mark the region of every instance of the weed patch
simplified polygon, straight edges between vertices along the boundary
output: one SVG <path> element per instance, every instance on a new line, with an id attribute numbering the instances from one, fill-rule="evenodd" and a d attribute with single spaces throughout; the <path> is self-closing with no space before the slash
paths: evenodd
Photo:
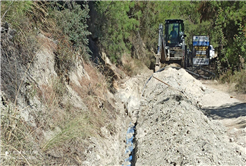
<path id="1" fill-rule="evenodd" d="M 54 148 L 54 146 L 60 146 L 66 142 L 70 140 L 77 139 L 85 139 L 89 136 L 92 136 L 93 131 L 93 127 L 90 119 L 88 115 L 81 115 L 81 116 L 74 119 L 72 119 L 68 120 L 68 122 L 63 128 L 61 132 L 56 135 L 43 145 L 42 148 L 43 151 L 47 151 L 49 149 Z"/>
<path id="2" fill-rule="evenodd" d="M 234 76 L 233 77 L 233 81 L 236 82 L 236 86 L 235 87 L 238 92 L 246 93 L 246 70 L 242 70 L 241 72 L 236 72 Z"/>
<path id="3" fill-rule="evenodd" d="M 80 84 L 80 86 L 76 85 L 77 84 L 71 83 L 70 85 L 75 92 L 80 96 L 87 107 L 88 107 L 89 111 L 89 117 L 91 117 L 90 123 L 91 122 L 95 131 L 95 132 L 100 133 L 100 128 L 109 124 L 109 122 L 110 124 L 112 119 L 114 119 L 116 113 L 107 101 L 106 95 L 107 91 L 107 88 L 108 84 L 106 78 L 98 72 L 96 68 L 95 68 L 89 64 L 85 64 L 84 67 L 88 74 L 90 78 L 90 79 L 84 77 L 79 80 Z M 110 129 L 113 133 L 115 131 L 111 125 Z"/>
<path id="4" fill-rule="evenodd" d="M 238 92 L 242 93 L 246 93 L 246 70 L 244 69 L 245 70 L 237 71 L 234 73 L 233 74 L 231 70 L 229 70 L 223 74 L 221 75 L 219 79 L 221 83 L 229 82 L 228 83 L 230 84 L 235 83 L 235 90 Z"/>
<path id="5" fill-rule="evenodd" d="M 4 165 L 40 165 L 45 164 L 45 159 L 41 154 L 38 144 L 35 135 L 35 131 L 22 117 L 21 119 L 20 112 L 24 110 L 20 110 L 16 107 L 9 104 L 5 107 L 2 107 L 1 114 L 1 154 L 5 154 L 1 156 L 1 164 Z"/>

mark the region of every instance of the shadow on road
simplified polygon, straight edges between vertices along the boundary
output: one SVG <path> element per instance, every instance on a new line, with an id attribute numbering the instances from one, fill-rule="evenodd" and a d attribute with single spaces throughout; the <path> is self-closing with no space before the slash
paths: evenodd
<path id="1" fill-rule="evenodd" d="M 214 119 L 220 119 L 233 118 L 237 118 L 241 116 L 246 116 L 246 103 L 238 103 L 240 104 L 230 105 L 224 105 L 220 107 L 211 107 L 205 108 L 204 107 L 203 112 L 205 115 Z"/>

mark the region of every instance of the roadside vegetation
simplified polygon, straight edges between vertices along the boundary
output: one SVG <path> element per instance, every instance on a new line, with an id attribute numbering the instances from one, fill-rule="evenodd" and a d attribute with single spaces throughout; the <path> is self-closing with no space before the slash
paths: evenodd
<path id="1" fill-rule="evenodd" d="M 88 36 L 90 33 L 87 28 L 87 24 L 89 8 L 87 2 L 69 2 L 61 1 L 57 2 L 31 1 L 5 1 L 1 3 L 1 14 L 3 31 L 1 42 L 1 113 L 1 164 L 6 165 L 48 165 L 52 164 L 57 165 L 61 164 L 68 165 L 76 163 L 81 165 L 81 160 L 88 145 L 85 140 L 89 137 L 95 137 L 99 136 L 101 126 L 112 126 L 110 117 L 114 117 L 116 113 L 113 109 L 108 112 L 110 105 L 106 100 L 105 95 L 108 85 L 107 79 L 90 63 L 90 51 L 88 45 Z M 47 84 L 38 85 L 36 81 L 29 74 L 29 70 L 33 65 L 36 54 L 43 47 L 50 48 L 55 56 L 55 71 L 59 77 L 50 77 Z M 80 80 L 80 86 L 71 83 L 71 88 L 79 94 L 86 106 L 79 109 L 73 105 L 73 101 L 69 98 L 66 84 L 70 84 L 67 78 L 68 73 L 73 70 L 80 60 L 88 72 L 90 79 Z M 30 121 L 23 118 L 23 114 L 29 114 L 34 118 Z M 34 100 L 40 102 L 39 106 L 29 102 Z M 106 104 L 101 108 L 98 107 L 98 102 Z M 111 134 L 114 134 L 114 127 L 110 127 Z M 24 95 L 25 101 L 20 100 Z M 49 39 L 56 43 L 47 41 Z M 41 34 L 45 38 L 40 37 Z"/>
<path id="2" fill-rule="evenodd" d="M 105 52 L 112 62 L 118 65 L 122 65 L 121 56 L 126 53 L 134 59 L 139 59 L 151 69 L 155 60 L 153 56 L 157 49 L 158 29 L 159 24 L 164 22 L 167 19 L 179 18 L 184 20 L 185 25 L 186 41 L 189 49 L 192 50 L 192 35 L 209 35 L 211 43 L 218 53 L 218 58 L 219 64 L 217 74 L 221 75 L 230 70 L 234 73 L 243 69 L 241 66 L 245 66 L 246 32 L 246 10 L 246 3 L 242 1 L 200 2 L 196 1 L 188 2 L 170 2 L 166 1 L 162 2 L 123 1 L 89 2 L 96 12 L 93 16 L 89 16 L 89 7 L 88 3 L 78 1 L 76 2 L 63 1 L 55 2 L 34 2 L 30 1 L 18 2 L 9 1 L 2 3 L 1 12 L 3 21 L 8 21 L 18 33 L 17 37 L 23 47 L 32 49 L 36 48 L 32 38 L 35 34 L 41 31 L 59 42 L 57 52 L 57 71 L 66 71 L 65 73 L 71 69 L 78 54 L 82 57 L 84 61 L 88 61 L 90 57 L 90 50 L 88 46 L 88 36 L 91 34 L 98 39 L 97 43 L 101 51 Z M 88 26 L 90 17 L 95 17 L 93 24 L 94 28 L 89 33 Z M 31 55 L 24 58 L 31 61 Z M 244 58 L 244 62 L 240 61 Z"/>
<path id="3" fill-rule="evenodd" d="M 163 25 L 166 19 L 174 19 L 176 18 L 183 19 L 185 24 L 186 43 L 191 51 L 192 47 L 192 35 L 208 35 L 210 38 L 210 42 L 215 48 L 218 53 L 218 62 L 217 73 L 218 77 L 229 73 L 238 75 L 240 72 L 245 73 L 245 62 L 246 56 L 245 52 L 246 46 L 246 3 L 242 1 L 223 1 L 219 2 L 215 1 L 202 2 L 196 1 L 188 2 L 170 2 L 166 1 L 162 2 L 114 2 L 109 1 L 107 2 L 95 2 L 99 15 L 104 21 L 96 22 L 100 29 L 99 41 L 109 57 L 116 63 L 120 61 L 120 58 L 123 53 L 129 53 L 129 55 L 142 61 L 150 68 L 152 59 L 152 65 L 154 60 L 155 59 L 151 58 L 156 51 L 158 36 L 158 27 L 161 22 Z M 237 77 L 240 79 L 234 79 L 238 84 L 238 88 L 245 84 L 244 77 Z M 246 92 L 241 90 L 245 88 L 239 88 L 241 92 Z"/>
<path id="4" fill-rule="evenodd" d="M 218 52 L 218 76 L 222 82 L 236 83 L 236 89 L 240 92 L 246 93 L 246 68 L 245 62 L 246 56 L 245 52 L 246 46 L 246 2 L 240 1 L 200 2 L 196 1 L 188 2 L 178 2 L 166 1 L 162 2 L 132 1 L 98 1 L 94 2 L 76 1 L 2 1 L 1 6 L 1 13 L 2 27 L 8 28 L 8 25 L 12 29 L 11 33 L 2 33 L 1 46 L 1 79 L 2 103 L 5 109 L 1 111 L 1 157 L 4 165 L 49 165 L 48 160 L 52 158 L 53 164 L 57 164 L 55 160 L 61 160 L 59 154 L 56 159 L 50 155 L 50 151 L 60 150 L 65 153 L 71 149 L 86 148 L 86 144 L 81 143 L 87 137 L 100 135 L 100 127 L 107 126 L 112 135 L 115 130 L 111 122 L 115 117 L 116 112 L 106 108 L 111 107 L 104 95 L 108 89 L 112 88 L 112 78 L 106 78 L 92 65 L 91 54 L 89 47 L 89 37 L 94 36 L 100 51 L 105 52 L 111 61 L 131 76 L 140 73 L 144 63 L 148 68 L 153 68 L 154 56 L 157 46 L 159 24 L 167 19 L 178 18 L 185 20 L 186 43 L 191 47 L 193 35 L 209 35 L 212 44 Z M 41 34 L 57 43 L 54 47 L 55 61 L 55 71 L 59 77 L 50 79 L 51 84 L 38 87 L 36 81 L 24 82 L 25 77 L 35 58 L 35 54 L 45 43 L 37 38 Z M 70 83 L 71 88 L 83 99 L 89 110 L 79 110 L 71 104 L 71 99 L 63 104 L 63 96 L 67 95 L 66 82 L 68 73 L 73 70 L 78 61 L 82 61 L 83 65 L 91 79 L 79 81 L 80 86 Z M 42 102 L 44 111 L 33 115 L 38 128 L 35 128 L 21 119 L 21 112 L 28 108 L 18 109 L 18 99 L 21 95 L 25 95 L 27 104 L 30 98 L 38 98 Z M 49 140 L 44 141 L 42 130 L 53 129 L 56 134 L 51 136 Z M 71 158 L 80 164 L 75 154 L 69 153 L 62 164 L 69 165 Z M 106 104 L 105 109 L 98 107 L 97 102 Z M 90 7 L 96 11 L 93 15 L 89 15 Z M 89 30 L 89 23 L 95 25 L 94 29 Z M 96 17 L 92 23 L 91 17 Z M 26 86 L 32 87 L 26 91 Z"/>

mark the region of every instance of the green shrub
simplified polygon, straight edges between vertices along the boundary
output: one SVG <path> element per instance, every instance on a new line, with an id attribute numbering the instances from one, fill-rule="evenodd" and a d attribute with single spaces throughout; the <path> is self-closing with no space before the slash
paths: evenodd
<path id="1" fill-rule="evenodd" d="M 246 93 L 246 70 L 242 70 L 241 72 L 236 72 L 234 76 L 233 75 L 233 80 L 236 84 L 235 87 L 237 91 L 242 93 Z"/>
<path id="2" fill-rule="evenodd" d="M 109 2 L 97 2 L 97 7 L 96 9 L 99 14 L 98 19 L 99 21 L 95 23 L 100 27 L 99 40 L 100 43 L 112 62 L 115 63 L 119 62 L 122 54 L 125 52 L 130 52 L 131 46 L 132 48 L 132 44 L 129 40 L 130 36 L 133 35 L 134 32 L 138 30 L 139 22 L 136 18 L 138 13 L 131 13 L 134 6 L 135 2 L 124 1 L 120 2 L 111 2 L 107 1 Z"/>
<path id="3" fill-rule="evenodd" d="M 75 2 L 70 2 L 71 4 L 71 8 L 65 8 L 62 10 L 56 10 L 55 13 L 54 17 L 56 20 L 59 27 L 63 32 L 64 34 L 68 36 L 70 41 L 72 42 L 74 50 L 80 52 L 85 60 L 88 60 L 90 51 L 88 45 L 89 41 L 87 37 L 91 33 L 86 29 L 88 28 L 87 21 L 89 17 L 88 12 L 89 14 L 89 8 L 87 3 L 83 4 L 82 6 L 78 4 Z M 57 3 L 58 7 L 64 7 L 62 6 Z"/>

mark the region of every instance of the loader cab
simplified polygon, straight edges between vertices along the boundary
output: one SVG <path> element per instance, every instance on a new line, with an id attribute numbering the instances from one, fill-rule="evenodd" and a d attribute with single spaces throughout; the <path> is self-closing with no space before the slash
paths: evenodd
<path id="1" fill-rule="evenodd" d="M 177 19 L 174 19 L 170 20 L 166 20 L 165 23 L 165 40 L 166 46 L 172 47 L 181 46 L 185 36 L 184 33 L 184 25 L 183 20 Z"/>

